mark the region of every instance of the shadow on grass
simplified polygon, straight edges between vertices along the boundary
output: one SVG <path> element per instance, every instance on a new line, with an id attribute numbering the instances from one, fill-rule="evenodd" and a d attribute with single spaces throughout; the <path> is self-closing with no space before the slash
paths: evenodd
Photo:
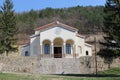
<path id="1" fill-rule="evenodd" d="M 59 76 L 65 76 L 78 77 L 120 77 L 120 75 L 108 74 L 96 74 L 98 75 L 94 74 L 56 74 Z"/>

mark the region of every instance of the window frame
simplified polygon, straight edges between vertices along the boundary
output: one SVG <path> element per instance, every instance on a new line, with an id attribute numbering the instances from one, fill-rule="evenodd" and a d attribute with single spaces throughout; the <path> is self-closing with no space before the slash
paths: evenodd
<path id="1" fill-rule="evenodd" d="M 66 46 L 66 54 L 71 54 L 71 44 L 67 43 Z"/>
<path id="2" fill-rule="evenodd" d="M 50 44 L 44 44 L 44 54 L 50 54 Z"/>

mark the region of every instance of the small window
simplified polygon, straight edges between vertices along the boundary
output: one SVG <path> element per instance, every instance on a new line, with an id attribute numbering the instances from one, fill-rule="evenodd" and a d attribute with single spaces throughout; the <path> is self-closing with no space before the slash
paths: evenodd
<path id="1" fill-rule="evenodd" d="M 89 54 L 87 50 L 86 53 L 87 56 Z"/>
<path id="2" fill-rule="evenodd" d="M 45 44 L 44 49 L 44 53 L 46 54 L 50 54 L 50 45 L 49 44 Z"/>
<path id="3" fill-rule="evenodd" d="M 71 45 L 70 44 L 66 44 L 66 52 L 67 54 L 71 54 Z"/>
<path id="4" fill-rule="evenodd" d="M 29 56 L 29 55 L 28 51 L 25 51 L 25 56 Z"/>

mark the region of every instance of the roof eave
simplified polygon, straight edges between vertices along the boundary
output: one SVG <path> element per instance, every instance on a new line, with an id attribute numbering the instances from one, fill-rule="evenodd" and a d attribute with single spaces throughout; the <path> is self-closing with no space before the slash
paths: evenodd
<path id="1" fill-rule="evenodd" d="M 85 36 L 78 34 L 75 35 L 81 38 L 85 39 Z"/>
<path id="2" fill-rule="evenodd" d="M 58 21 L 54 22 L 53 22 L 42 26 L 34 29 L 36 31 L 44 29 L 48 27 L 52 27 L 52 25 L 60 25 L 70 29 L 78 32 L 79 30 L 78 29 L 68 25 L 62 23 Z"/>

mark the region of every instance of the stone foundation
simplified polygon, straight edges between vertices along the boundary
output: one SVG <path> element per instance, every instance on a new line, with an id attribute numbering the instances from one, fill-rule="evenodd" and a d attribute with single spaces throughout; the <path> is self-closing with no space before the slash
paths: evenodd
<path id="1" fill-rule="evenodd" d="M 94 74 L 96 69 L 95 66 L 95 62 L 94 57 L 89 57 L 73 58 L 48 58 L 32 57 L 0 57 L 0 72 L 24 72 L 28 73 L 45 74 Z M 97 70 L 100 71 L 108 69 L 108 64 L 105 64 L 103 59 L 99 57 L 97 57 L 97 64 L 98 62 L 97 67 L 98 65 Z M 111 65 L 111 67 L 120 67 L 120 59 L 118 58 L 116 59 L 115 59 Z"/>

